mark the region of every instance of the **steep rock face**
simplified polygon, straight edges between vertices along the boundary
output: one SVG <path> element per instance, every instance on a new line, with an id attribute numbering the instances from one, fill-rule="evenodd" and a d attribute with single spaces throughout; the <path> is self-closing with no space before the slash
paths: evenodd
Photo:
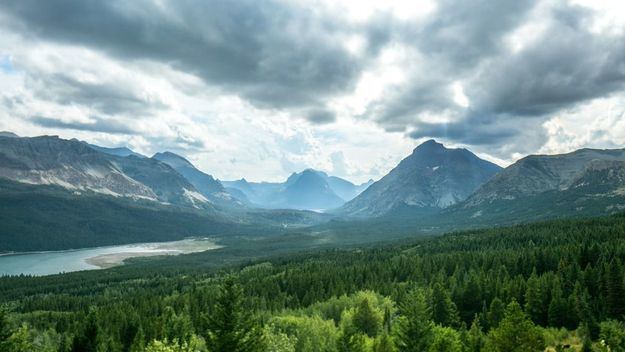
<path id="1" fill-rule="evenodd" d="M 339 209 L 339 213 L 354 216 L 382 216 L 398 208 L 444 208 L 462 201 L 500 170 L 499 166 L 479 158 L 466 149 L 449 149 L 432 139 L 415 148 L 411 155 L 404 159 L 392 170 L 380 180 L 372 184 L 362 193 Z"/>
<path id="2" fill-rule="evenodd" d="M 571 153 L 558 155 L 531 155 L 521 159 L 508 167 L 494 177 L 467 200 L 466 205 L 472 206 L 497 200 L 510 200 L 539 194 L 548 191 L 565 190 L 577 187 L 599 184 L 609 180 L 613 183 L 625 159 L 625 149 L 612 150 L 582 149 Z M 604 180 L 601 176 L 606 176 Z"/>
<path id="3" fill-rule="evenodd" d="M 152 158 L 162 162 L 170 166 L 183 176 L 205 197 L 212 202 L 224 206 L 233 206 L 238 207 L 243 206 L 243 202 L 226 190 L 220 182 L 216 180 L 210 175 L 199 170 L 191 163 L 186 159 L 179 155 L 170 152 L 156 153 Z"/>
<path id="4" fill-rule="evenodd" d="M 24 183 L 37 184 L 51 184 L 74 190 L 78 194 L 82 191 L 89 191 L 121 197 L 128 197 L 196 207 L 208 203 L 206 199 L 188 181 L 169 166 L 154 159 L 133 156 L 123 157 L 100 152 L 85 143 L 75 140 L 66 140 L 53 136 L 42 136 L 30 138 L 0 137 L 0 177 Z"/>

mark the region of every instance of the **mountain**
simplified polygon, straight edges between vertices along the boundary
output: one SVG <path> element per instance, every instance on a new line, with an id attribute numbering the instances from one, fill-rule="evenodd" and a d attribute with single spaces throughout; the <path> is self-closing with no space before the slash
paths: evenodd
<path id="1" fill-rule="evenodd" d="M 293 173 L 286 182 L 288 184 L 299 177 L 304 173 L 311 172 L 315 173 L 323 179 L 334 193 L 344 200 L 344 202 L 352 200 L 354 198 L 372 184 L 374 180 L 370 180 L 360 185 L 356 185 L 349 181 L 339 177 L 334 176 L 330 176 L 325 172 L 312 169 L 307 169 L 300 173 Z"/>
<path id="2" fill-rule="evenodd" d="M 7 137 L 18 138 L 19 136 L 17 134 L 7 131 L 0 131 L 0 137 Z"/>
<path id="3" fill-rule="evenodd" d="M 282 191 L 277 194 L 274 207 L 297 209 L 302 209 L 323 210 L 335 208 L 343 204 L 344 200 L 335 193 L 324 178 L 320 174 L 314 170 L 308 169 L 287 180 L 286 186 Z"/>
<path id="4" fill-rule="evenodd" d="M 64 140 L 52 135 L 28 138 L 0 137 L 0 178 L 37 185 L 58 185 L 71 190 L 78 194 L 85 191 L 105 194 L 117 197 L 125 197 L 193 207 L 210 208 L 209 201 L 201 194 L 181 175 L 168 165 L 155 159 L 133 156 L 122 157 L 98 151 L 85 143 L 75 140 Z"/>
<path id="5" fill-rule="evenodd" d="M 339 214 L 360 217 L 372 217 L 381 216 L 393 211 L 414 210 L 422 210 L 435 211 L 463 201 L 484 183 L 501 170 L 499 166 L 481 159 L 466 149 L 449 149 L 433 140 L 429 140 L 415 148 L 412 154 L 403 160 L 383 178 L 369 186 L 364 192 L 337 210 Z"/>
<path id="6" fill-rule="evenodd" d="M 356 185 L 344 179 L 334 176 L 329 176 L 324 172 L 312 169 L 307 169 L 301 172 L 291 174 L 286 181 L 281 183 L 259 182 L 249 182 L 243 178 L 235 181 L 220 181 L 228 189 L 233 189 L 244 194 L 251 203 L 264 208 L 283 208 L 292 209 L 325 210 L 339 207 L 347 201 L 352 199 L 369 186 L 372 181 L 360 185 Z"/>
<path id="7" fill-rule="evenodd" d="M 238 206 L 242 206 L 243 202 L 235 196 L 226 190 L 220 182 L 216 180 L 210 175 L 199 170 L 191 163 L 186 159 L 178 155 L 171 152 L 156 153 L 152 158 L 160 161 L 170 166 L 188 180 L 201 194 L 212 202 L 227 207 Z"/>
<path id="8" fill-rule="evenodd" d="M 505 169 L 485 184 L 473 195 L 466 201 L 466 206 L 473 206 L 498 200 L 512 200 L 524 197 L 536 195 L 549 191 L 565 191 L 570 189 L 604 185 L 611 183 L 613 187 L 612 191 L 616 192 L 625 185 L 618 178 L 625 163 L 625 149 L 608 150 L 588 149 L 581 149 L 568 154 L 554 155 L 531 155 L 519 160 Z M 605 189 L 601 192 L 605 193 Z"/>
<path id="9" fill-rule="evenodd" d="M 137 153 L 126 147 L 121 147 L 113 148 L 103 147 L 91 144 L 84 143 L 86 144 L 91 148 L 97 151 L 98 151 L 111 155 L 118 156 L 122 157 L 133 156 L 144 158 L 145 158 L 145 156 L 141 154 Z"/>

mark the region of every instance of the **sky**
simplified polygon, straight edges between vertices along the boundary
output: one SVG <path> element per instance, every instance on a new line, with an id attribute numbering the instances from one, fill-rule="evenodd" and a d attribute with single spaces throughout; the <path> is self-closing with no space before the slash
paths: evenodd
<path id="1" fill-rule="evenodd" d="M 423 141 L 433 138 L 451 147 L 466 147 L 483 158 L 505 166 L 528 154 L 568 152 L 582 147 L 625 148 L 625 3 L 619 0 L 521 1 L 516 0 L 304 1 L 227 0 L 221 1 L 166 0 L 104 1 L 62 0 L 3 0 L 0 5 L 0 128 L 23 136 L 56 135 L 111 147 L 126 146 L 146 155 L 168 150 L 185 156 L 202 170 L 222 180 L 281 181 L 293 172 L 311 167 L 357 182 L 380 178 Z"/>

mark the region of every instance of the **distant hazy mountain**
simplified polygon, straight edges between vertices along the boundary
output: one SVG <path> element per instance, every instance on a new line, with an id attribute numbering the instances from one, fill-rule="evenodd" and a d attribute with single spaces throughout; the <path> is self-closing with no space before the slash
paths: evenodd
<path id="1" fill-rule="evenodd" d="M 433 140 L 429 140 L 414 149 L 413 153 L 402 161 L 384 177 L 370 186 L 362 193 L 339 209 L 337 213 L 353 216 L 364 217 L 381 216 L 395 210 L 410 208 L 415 209 L 433 209 L 444 208 L 464 200 L 501 169 L 499 166 L 481 159 L 466 149 L 449 149 Z"/>
<path id="2" fill-rule="evenodd" d="M 625 191 L 625 184 L 622 177 L 625 164 L 625 149 L 611 150 L 582 149 L 571 153 L 558 155 L 531 155 L 521 159 L 505 169 L 485 184 L 467 200 L 466 206 L 473 206 L 498 200 L 511 200 L 536 195 L 550 191 L 563 191 L 581 188 L 597 188 L 598 194 L 608 195 Z"/>
<path id="3" fill-rule="evenodd" d="M 20 137 L 16 134 L 8 131 L 0 131 L 0 137 L 11 137 L 15 138 Z"/>
<path id="4" fill-rule="evenodd" d="M 110 155 L 120 156 L 122 157 L 131 156 L 142 157 L 144 158 L 147 157 L 143 155 L 135 152 L 130 149 L 126 147 L 111 148 L 98 146 L 96 145 L 84 143 L 86 144 L 93 149 Z"/>
<path id="5" fill-rule="evenodd" d="M 264 208 L 285 208 L 292 209 L 325 210 L 339 207 L 348 200 L 352 199 L 370 185 L 372 181 L 360 185 L 356 185 L 344 179 L 334 176 L 330 176 L 323 172 L 312 169 L 307 169 L 299 173 L 292 173 L 285 182 L 279 183 L 259 182 L 261 183 L 249 182 L 244 179 L 233 181 L 221 181 L 227 189 L 235 189 L 244 194 L 251 203 Z"/>
<path id="6" fill-rule="evenodd" d="M 322 210 L 335 208 L 343 204 L 344 200 L 335 193 L 324 178 L 318 172 L 309 169 L 297 174 L 296 177 L 288 182 L 285 188 L 277 194 L 274 207 L 301 209 L 305 209 Z"/>
<path id="7" fill-rule="evenodd" d="M 187 160 L 181 156 L 170 152 L 156 153 L 152 158 L 158 160 L 167 164 L 183 176 L 204 196 L 212 202 L 224 206 L 242 206 L 246 198 L 238 199 L 226 190 L 220 182 L 216 180 L 210 175 L 199 170 Z"/>
<path id="8" fill-rule="evenodd" d="M 152 158 L 138 157 L 132 155 L 124 157 L 98 151 L 85 143 L 75 140 L 64 140 L 52 135 L 29 138 L 0 137 L 0 177 L 24 183 L 43 185 L 51 184 L 74 190 L 77 195 L 84 191 L 88 191 L 120 197 L 149 200 L 180 205 L 198 207 L 210 207 L 209 202 L 194 186 L 181 175 L 168 165 Z"/>

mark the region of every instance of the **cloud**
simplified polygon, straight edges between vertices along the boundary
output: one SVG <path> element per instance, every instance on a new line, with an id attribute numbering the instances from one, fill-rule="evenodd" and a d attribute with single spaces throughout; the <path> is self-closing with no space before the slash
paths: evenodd
<path id="1" fill-rule="evenodd" d="M 333 122 L 336 120 L 336 116 L 334 112 L 326 109 L 313 109 L 307 113 L 306 118 L 311 122 L 317 124 L 323 124 Z"/>
<path id="2" fill-rule="evenodd" d="M 138 132 L 124 122 L 100 118 L 91 118 L 88 122 L 69 121 L 65 121 L 54 118 L 39 116 L 34 116 L 29 120 L 38 125 L 44 127 L 59 129 L 67 129 L 83 131 L 100 132 L 104 132 L 114 134 L 135 134 Z"/>
<path id="3" fill-rule="evenodd" d="M 383 29 L 372 28 L 363 35 L 371 37 L 371 44 L 362 56 L 356 56 L 345 47 L 342 39 L 355 33 L 359 29 L 339 21 L 321 8 L 314 9 L 280 1 L 169 1 L 140 1 L 129 3 L 122 1 L 65 1 L 53 3 L 27 0 L 1 2 L 0 10 L 6 14 L 13 30 L 42 39 L 66 44 L 83 46 L 106 53 L 121 60 L 151 60 L 169 64 L 173 68 L 199 76 L 208 84 L 243 97 L 257 106 L 270 108 L 319 107 L 325 98 L 349 89 L 354 84 L 367 59 L 386 39 Z"/>
<path id="4" fill-rule="evenodd" d="M 625 142 L 620 115 L 602 113 L 623 108 L 617 101 L 625 92 L 625 19 L 616 8 L 593 8 L 593 1 L 579 0 L 515 1 L 441 0 L 418 9 L 393 6 L 393 2 L 371 6 L 354 2 L 344 6 L 333 1 L 313 0 L 296 2 L 276 0 L 208 1 L 181 0 L 95 1 L 64 0 L 60 1 L 10 0 L 0 2 L 0 127 L 26 135 L 51 132 L 113 144 L 127 143 L 146 154 L 166 149 L 186 154 L 219 177 L 280 180 L 287 173 L 309 167 L 359 176 L 360 181 L 387 171 L 422 139 L 434 137 L 454 146 L 464 146 L 495 160 L 512 161 L 523 153 L 563 151 L 574 146 L 614 146 Z M 592 126 L 592 133 L 571 126 Z"/>

